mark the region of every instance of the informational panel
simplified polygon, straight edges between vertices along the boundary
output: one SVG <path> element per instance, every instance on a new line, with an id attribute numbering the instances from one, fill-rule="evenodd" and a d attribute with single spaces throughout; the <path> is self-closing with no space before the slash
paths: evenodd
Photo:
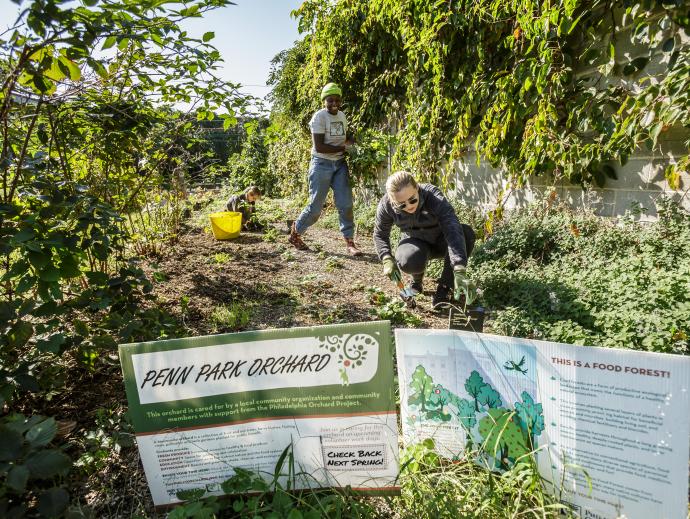
<path id="1" fill-rule="evenodd" d="M 239 467 L 260 474 L 268 483 L 273 479 L 279 459 L 292 460 L 293 467 L 283 466 L 279 472 L 292 473 L 291 488 L 346 487 L 365 492 L 382 493 L 399 491 L 395 483 L 398 473 L 398 441 L 394 392 L 391 334 L 388 321 L 283 330 L 270 330 L 123 345 L 119 347 L 130 411 L 145 472 L 155 505 L 176 503 L 191 490 L 210 495 L 223 495 L 223 485 Z M 293 456 L 281 456 L 288 449 Z"/>
<path id="2" fill-rule="evenodd" d="M 396 334 L 402 424 L 405 444 L 433 437 L 438 452 L 450 458 L 460 456 L 468 447 L 479 452 L 479 461 L 493 469 L 505 470 L 535 454 L 540 472 L 554 494 L 583 518 L 613 519 L 622 515 L 628 518 L 683 519 L 687 517 L 690 422 L 690 357 L 634 351 L 579 346 L 449 330 L 399 330 Z"/>

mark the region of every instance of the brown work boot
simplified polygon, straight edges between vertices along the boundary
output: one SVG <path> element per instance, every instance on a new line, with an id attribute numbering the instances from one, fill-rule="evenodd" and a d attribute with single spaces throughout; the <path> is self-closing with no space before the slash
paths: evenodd
<path id="1" fill-rule="evenodd" d="M 353 256 L 358 256 L 362 255 L 362 253 L 357 247 L 354 242 L 355 241 L 351 238 L 344 238 L 345 240 L 347 249 L 349 254 Z"/>
<path id="2" fill-rule="evenodd" d="M 305 244 L 300 235 L 296 230 L 294 221 L 290 230 L 290 234 L 288 240 L 296 249 L 301 250 L 309 250 L 309 247 Z"/>

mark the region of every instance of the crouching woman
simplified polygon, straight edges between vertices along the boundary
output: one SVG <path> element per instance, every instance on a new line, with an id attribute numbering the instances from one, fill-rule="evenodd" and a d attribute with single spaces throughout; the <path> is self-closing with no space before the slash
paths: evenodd
<path id="1" fill-rule="evenodd" d="M 386 183 L 386 192 L 378 204 L 374 234 L 374 242 L 379 259 L 383 262 L 384 274 L 392 278 L 399 269 L 411 277 L 408 287 L 414 293 L 422 292 L 425 269 L 430 259 L 444 258 L 443 270 L 432 300 L 433 306 L 449 301 L 451 290 L 461 289 L 467 282 L 465 270 L 468 258 L 474 246 L 475 234 L 469 225 L 460 223 L 452 206 L 436 186 L 429 184 L 418 184 L 412 175 L 404 170 L 389 177 Z M 393 255 L 390 242 L 390 235 L 393 224 L 400 228 L 401 238 Z"/>

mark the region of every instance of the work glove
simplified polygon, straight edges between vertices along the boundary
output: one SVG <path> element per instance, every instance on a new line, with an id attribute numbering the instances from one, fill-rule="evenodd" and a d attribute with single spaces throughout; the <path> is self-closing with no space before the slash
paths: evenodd
<path id="1" fill-rule="evenodd" d="M 465 294 L 465 305 L 467 306 L 472 304 L 475 300 L 477 296 L 477 292 L 476 283 L 467 277 L 465 266 L 460 265 L 455 266 L 453 271 L 454 275 L 454 299 L 459 301 L 461 295 Z"/>
<path id="2" fill-rule="evenodd" d="M 382 259 L 383 267 L 383 271 L 384 275 L 390 278 L 392 282 L 397 282 L 401 280 L 401 276 L 399 270 L 395 261 L 393 257 L 388 255 Z"/>

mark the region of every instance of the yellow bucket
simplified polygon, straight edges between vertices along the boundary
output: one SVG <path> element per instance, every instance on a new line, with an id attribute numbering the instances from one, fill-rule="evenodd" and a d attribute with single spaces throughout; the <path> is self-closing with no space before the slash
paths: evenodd
<path id="1" fill-rule="evenodd" d="M 242 214 L 238 212 L 231 212 L 225 211 L 223 212 L 217 212 L 209 215 L 212 231 L 215 238 L 219 240 L 224 240 L 238 237 L 240 234 L 242 219 Z"/>

